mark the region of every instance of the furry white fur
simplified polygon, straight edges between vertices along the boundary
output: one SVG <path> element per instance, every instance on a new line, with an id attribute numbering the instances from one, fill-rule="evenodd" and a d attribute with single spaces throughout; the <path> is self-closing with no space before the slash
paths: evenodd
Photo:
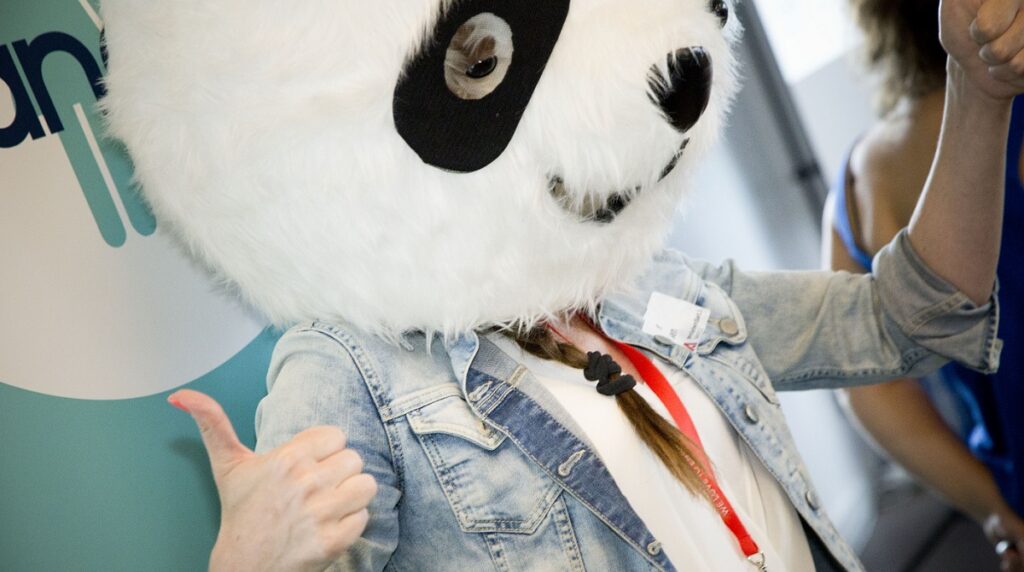
<path id="1" fill-rule="evenodd" d="M 392 95 L 404 65 L 420 46 L 449 0 L 218 0 L 103 0 L 110 59 L 106 107 L 111 132 L 128 146 L 147 199 L 163 224 L 171 226 L 191 251 L 234 285 L 276 324 L 312 319 L 343 320 L 387 338 L 412 330 L 454 334 L 495 324 L 527 323 L 573 309 L 589 309 L 610 292 L 626 288 L 659 248 L 693 167 L 716 135 L 736 84 L 729 41 L 739 28 L 733 23 L 723 31 L 703 0 L 573 0 L 563 32 L 511 145 L 499 159 L 479 172 L 455 175 L 424 164 L 397 132 L 392 117 Z M 659 183 L 658 176 L 685 139 L 650 101 L 648 79 L 652 65 L 665 66 L 670 51 L 701 45 L 713 56 L 715 80 L 709 109 L 687 136 L 691 144 L 673 174 Z M 642 186 L 643 190 L 612 224 L 582 222 L 550 196 L 548 180 L 560 176 L 575 202 Z"/>

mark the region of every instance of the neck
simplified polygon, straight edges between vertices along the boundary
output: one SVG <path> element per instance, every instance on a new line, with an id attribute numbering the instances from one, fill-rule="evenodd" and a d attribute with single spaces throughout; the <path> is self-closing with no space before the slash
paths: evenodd
<path id="1" fill-rule="evenodd" d="M 631 375 L 639 382 L 642 378 L 625 355 L 613 344 L 586 318 L 577 314 L 572 317 L 548 322 L 547 326 L 560 341 L 573 345 L 584 354 L 591 352 L 597 352 L 611 356 L 621 367 L 624 375 Z"/>

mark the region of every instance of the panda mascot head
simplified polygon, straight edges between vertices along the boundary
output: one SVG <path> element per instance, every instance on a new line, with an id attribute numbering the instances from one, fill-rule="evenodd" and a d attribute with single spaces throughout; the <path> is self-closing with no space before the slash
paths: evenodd
<path id="1" fill-rule="evenodd" d="M 200 258 L 276 324 L 312 319 L 341 320 L 390 339 L 410 330 L 452 335 L 489 326 L 525 325 L 570 311 L 592 309 L 605 295 L 628 287 L 660 246 L 692 169 L 716 136 L 735 85 L 730 43 L 738 30 L 723 0 L 312 0 L 297 3 L 273 0 L 103 1 L 109 59 L 108 94 L 103 102 L 111 132 L 127 145 L 146 198 L 160 220 Z"/>

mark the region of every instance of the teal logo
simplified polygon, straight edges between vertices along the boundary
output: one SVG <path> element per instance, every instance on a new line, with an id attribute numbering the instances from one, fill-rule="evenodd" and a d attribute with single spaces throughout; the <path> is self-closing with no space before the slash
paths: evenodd
<path id="1" fill-rule="evenodd" d="M 69 30 L 44 30 L 37 34 L 0 44 L 0 80 L 7 88 L 14 103 L 14 117 L 8 126 L 0 126 L 0 150 L 16 147 L 27 140 L 58 137 L 71 165 L 102 238 L 110 247 L 120 247 L 127 241 L 129 228 L 141 236 L 153 235 L 157 224 L 132 181 L 132 167 L 123 147 L 103 135 L 102 120 L 95 104 L 104 92 L 102 77 L 106 67 L 105 53 L 101 49 L 102 24 L 92 3 L 83 1 L 71 4 L 78 7 Z M 62 10 L 65 21 L 69 11 L 65 5 Z M 4 39 L 12 31 L 0 29 Z M 39 12 L 46 12 L 29 3 L 24 3 Z"/>

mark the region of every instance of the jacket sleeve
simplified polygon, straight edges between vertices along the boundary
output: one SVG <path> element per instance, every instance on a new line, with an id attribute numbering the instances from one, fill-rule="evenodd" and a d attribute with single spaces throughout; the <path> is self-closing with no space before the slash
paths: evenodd
<path id="1" fill-rule="evenodd" d="M 343 345 L 326 330 L 313 327 L 296 327 L 285 334 L 276 346 L 268 375 L 269 394 L 259 405 L 256 416 L 257 452 L 263 453 L 285 443 L 302 431 L 315 426 L 332 425 L 341 428 L 347 435 L 347 446 L 357 451 L 364 459 L 364 472 L 371 474 L 378 482 L 378 493 L 369 506 L 370 521 L 363 535 L 342 559 L 330 570 L 383 570 L 397 546 L 399 532 L 397 506 L 401 493 L 399 477 L 394 465 L 387 434 L 356 361 Z"/>
<path id="2" fill-rule="evenodd" d="M 724 288 L 740 309 L 748 328 L 748 339 L 778 391 L 841 387 L 878 382 L 900 377 L 922 377 L 952 360 L 987 374 L 997 370 L 1002 343 L 997 337 L 999 314 L 997 297 L 980 307 L 945 280 L 932 272 L 913 250 L 905 230 L 875 257 L 872 274 L 858 275 L 842 272 L 805 272 L 743 273 L 731 263 L 716 267 L 698 264 L 695 268 L 706 279 Z"/>

